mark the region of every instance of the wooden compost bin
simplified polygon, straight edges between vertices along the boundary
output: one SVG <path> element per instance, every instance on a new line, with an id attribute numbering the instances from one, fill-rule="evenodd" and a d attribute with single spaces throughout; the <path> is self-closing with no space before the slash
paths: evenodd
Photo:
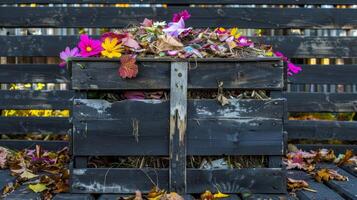
<path id="1" fill-rule="evenodd" d="M 248 99 L 230 99 L 228 105 L 222 106 L 214 99 L 187 99 L 187 90 L 217 89 L 219 82 L 223 82 L 223 89 L 251 90 L 263 89 L 277 96 L 283 91 L 285 83 L 285 70 L 283 62 L 277 58 L 231 59 L 205 59 L 192 61 L 163 59 L 138 59 L 139 73 L 137 77 L 132 79 L 122 79 L 116 74 L 120 64 L 119 60 L 75 58 L 69 64 L 72 74 L 72 89 L 76 90 L 77 97 L 74 101 L 72 146 L 74 161 L 71 171 L 71 188 L 73 193 L 134 193 L 136 189 L 146 193 L 154 186 L 152 180 L 157 183 L 159 188 L 182 193 L 200 193 L 206 190 L 214 191 L 218 188 L 225 193 L 235 193 L 246 191 L 253 193 L 286 193 L 286 178 L 285 171 L 281 166 L 281 157 L 284 153 L 285 139 L 283 127 L 285 100 L 280 98 L 262 100 Z M 262 155 L 269 156 L 269 168 L 220 169 L 196 169 L 186 168 L 186 156 L 222 156 L 224 155 Z M 169 168 L 165 169 L 141 168 L 88 168 L 87 161 L 88 156 L 165 156 L 170 158 Z M 86 91 L 127 90 L 153 90 L 170 90 L 170 100 L 126 100 L 114 102 L 98 99 L 86 99 Z M 136 127 L 132 126 L 135 121 Z"/>

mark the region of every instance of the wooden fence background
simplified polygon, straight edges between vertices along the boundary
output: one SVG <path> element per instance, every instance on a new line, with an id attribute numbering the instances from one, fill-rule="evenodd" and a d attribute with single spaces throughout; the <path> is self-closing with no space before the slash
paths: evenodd
<path id="1" fill-rule="evenodd" d="M 357 112 L 357 68 L 355 58 L 357 54 L 357 6 L 354 0 L 189 0 L 183 1 L 141 0 L 0 0 L 0 54 L 1 58 L 0 75 L 1 90 L 0 99 L 0 109 L 71 109 L 74 93 L 69 90 L 70 78 L 67 70 L 57 67 L 59 52 L 67 46 L 76 46 L 79 31 L 84 30 L 91 35 L 99 35 L 102 28 L 119 28 L 139 23 L 146 17 L 158 20 L 170 20 L 173 13 L 187 8 L 193 17 L 188 21 L 188 25 L 195 27 L 239 27 L 256 41 L 272 44 L 276 50 L 283 52 L 295 62 L 303 65 L 303 73 L 289 78 L 288 92 L 284 94 L 288 101 L 288 112 Z M 307 149 L 327 147 L 342 151 L 347 148 L 357 149 L 357 121 L 304 121 L 296 120 L 287 122 L 286 130 L 290 139 L 298 142 L 302 139 L 321 141 L 332 140 L 343 140 L 344 144 L 301 144 L 300 146 Z M 70 134 L 72 125 L 69 117 L 9 117 L 1 116 L 0 121 L 0 132 L 7 135 L 35 132 L 43 134 Z M 68 145 L 66 141 L 29 141 L 2 139 L 0 144 L 12 148 L 23 148 L 40 144 L 47 148 L 54 149 Z M 46 90 L 36 91 L 32 88 L 19 91 L 9 90 L 9 83 L 46 83 Z M 258 38 L 253 35 L 255 29 L 262 28 L 266 34 Z"/>

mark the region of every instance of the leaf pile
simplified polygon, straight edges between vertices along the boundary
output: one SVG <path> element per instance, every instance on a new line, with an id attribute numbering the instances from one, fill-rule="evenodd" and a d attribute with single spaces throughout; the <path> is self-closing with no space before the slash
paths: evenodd
<path id="1" fill-rule="evenodd" d="M 10 169 L 12 175 L 16 177 L 16 180 L 12 183 L 7 184 L 2 190 L 2 194 L 5 195 L 15 190 L 22 185 L 28 185 L 28 188 L 34 192 L 42 194 L 43 199 L 52 199 L 53 194 L 65 192 L 69 191 L 69 171 L 67 168 L 70 158 L 68 152 L 68 147 L 56 152 L 43 150 L 38 144 L 35 149 L 27 149 L 16 152 L 0 147 L 0 161 L 1 167 Z"/>

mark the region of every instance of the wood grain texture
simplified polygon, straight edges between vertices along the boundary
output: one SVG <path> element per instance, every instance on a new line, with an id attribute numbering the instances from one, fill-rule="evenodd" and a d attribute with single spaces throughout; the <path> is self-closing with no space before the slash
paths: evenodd
<path id="1" fill-rule="evenodd" d="M 224 154 L 231 155 L 282 155 L 282 142 L 283 138 L 281 121 L 283 113 L 282 112 L 283 100 L 231 100 L 229 105 L 222 107 L 214 100 L 189 100 L 188 105 L 188 122 L 187 126 L 188 150 L 188 155 L 220 155 Z M 119 152 L 123 155 L 168 155 L 169 109 L 169 104 L 158 100 L 138 101 L 124 101 L 111 104 L 102 100 L 75 100 L 76 107 L 74 111 L 74 153 L 80 155 L 115 155 Z M 138 121 L 138 136 L 133 136 L 133 120 Z M 104 145 L 96 145 L 96 148 L 92 148 L 92 144 L 106 144 Z M 136 148 L 129 147 L 136 146 Z"/>
<path id="2" fill-rule="evenodd" d="M 244 191 L 249 191 L 253 193 L 284 193 L 286 185 L 282 184 L 285 177 L 284 173 L 281 169 L 256 168 L 252 169 L 213 170 L 187 169 L 187 193 L 201 193 L 206 190 L 215 191 L 217 187 L 224 193 L 238 193 Z M 76 193 L 132 193 L 138 189 L 144 193 L 146 193 L 154 186 L 150 179 L 162 189 L 168 190 L 168 169 L 114 169 L 100 168 L 98 169 L 73 169 L 73 180 L 72 191 Z"/>
<path id="3" fill-rule="evenodd" d="M 177 192 L 181 194 L 185 194 L 187 189 L 186 159 L 187 153 L 187 109 L 187 98 L 188 66 L 188 62 L 172 62 L 170 72 L 171 70 L 170 81 L 170 110 L 169 137 L 170 135 L 169 144 L 169 156 L 170 162 L 169 179 L 169 183 L 170 191 Z"/>
<path id="4" fill-rule="evenodd" d="M 57 151 L 69 146 L 67 141 L 54 141 L 26 140 L 0 140 L 0 146 L 2 146 L 11 149 L 16 150 L 31 149 L 35 149 L 36 145 L 39 145 L 44 149 L 52 151 Z"/>
<path id="5" fill-rule="evenodd" d="M 89 28 L 98 27 L 125 27 L 129 24 L 139 24 L 144 18 L 148 18 L 156 20 L 171 20 L 171 16 L 183 9 L 187 9 L 193 17 L 187 21 L 187 26 L 202 27 L 228 27 L 237 26 L 241 28 L 332 28 L 351 29 L 356 28 L 357 23 L 356 16 L 357 15 L 354 9 L 330 9 L 308 8 L 288 8 L 284 9 L 278 8 L 228 8 L 230 7 L 214 8 L 184 7 L 176 6 L 169 9 L 158 7 L 134 7 L 130 8 L 108 7 L 8 7 L 0 7 L 0 27 L 49 27 L 53 28 L 58 27 L 85 27 Z"/>
<path id="6" fill-rule="evenodd" d="M 74 91 L 39 91 L 27 90 L 29 91 L 23 90 L 11 90 L 7 91 L 3 89 L 0 93 L 0 109 L 55 109 L 53 110 L 60 109 L 64 109 L 71 110 L 72 104 L 74 97 Z"/>
<path id="7" fill-rule="evenodd" d="M 69 72 L 65 68 L 61 68 L 57 65 L 53 64 L 2 64 L 0 67 L 0 83 L 69 83 L 70 79 Z M 15 49 L 19 48 L 18 46 L 6 47 L 2 46 L 5 48 L 15 48 Z M 25 50 L 20 56 L 26 56 Z M 7 56 L 12 56 L 10 52 Z M 59 55 L 60 50 L 56 53 Z M 30 48 L 35 49 L 36 47 Z M 28 49 L 28 47 L 25 48 Z"/>
<path id="8" fill-rule="evenodd" d="M 256 42 L 273 45 L 274 49 L 278 51 L 284 52 L 285 55 L 291 58 L 324 58 L 329 57 L 333 58 L 335 57 L 339 58 L 344 57 L 356 57 L 357 53 L 357 42 L 354 37 L 329 37 L 297 36 L 267 36 L 263 37 L 252 37 L 251 39 Z M 68 46 L 76 46 L 79 40 L 79 36 L 47 36 L 30 35 L 26 36 L 0 36 L 0 43 L 5 44 L 0 47 L 0 56 L 58 56 L 60 52 Z M 93 37 L 98 38 L 98 36 L 94 36 Z M 345 10 L 344 8 L 339 10 Z M 28 48 L 30 45 L 32 48 Z"/>
<path id="9" fill-rule="evenodd" d="M 357 141 L 357 132 L 356 134 L 357 126 L 357 122 L 353 121 L 324 121 L 294 120 L 290 120 L 286 122 L 284 128 L 288 133 L 288 137 L 290 140 L 297 139 L 324 140 L 336 140 L 353 141 Z"/>
<path id="10" fill-rule="evenodd" d="M 274 59 L 270 61 L 252 62 L 203 62 L 191 63 L 188 75 L 188 89 L 199 88 L 205 89 L 212 88 L 217 89 L 219 80 L 223 82 L 223 88 L 248 89 L 255 89 L 262 88 L 274 90 L 279 89 L 284 87 L 283 67 L 278 60 Z M 135 89 L 169 89 L 170 85 L 170 62 L 153 61 L 137 61 L 140 73 L 135 79 L 123 79 L 118 76 L 117 72 L 119 65 L 119 61 L 98 61 L 73 61 L 72 66 L 72 81 L 73 89 L 92 90 Z"/>

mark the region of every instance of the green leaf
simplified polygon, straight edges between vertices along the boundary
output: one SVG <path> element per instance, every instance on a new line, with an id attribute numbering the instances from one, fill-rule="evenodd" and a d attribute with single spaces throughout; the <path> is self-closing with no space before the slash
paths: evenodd
<path id="1" fill-rule="evenodd" d="M 46 185 L 41 183 L 37 183 L 39 184 L 31 184 L 29 185 L 29 189 L 30 189 L 35 192 L 38 193 L 43 191 L 47 189 Z"/>

